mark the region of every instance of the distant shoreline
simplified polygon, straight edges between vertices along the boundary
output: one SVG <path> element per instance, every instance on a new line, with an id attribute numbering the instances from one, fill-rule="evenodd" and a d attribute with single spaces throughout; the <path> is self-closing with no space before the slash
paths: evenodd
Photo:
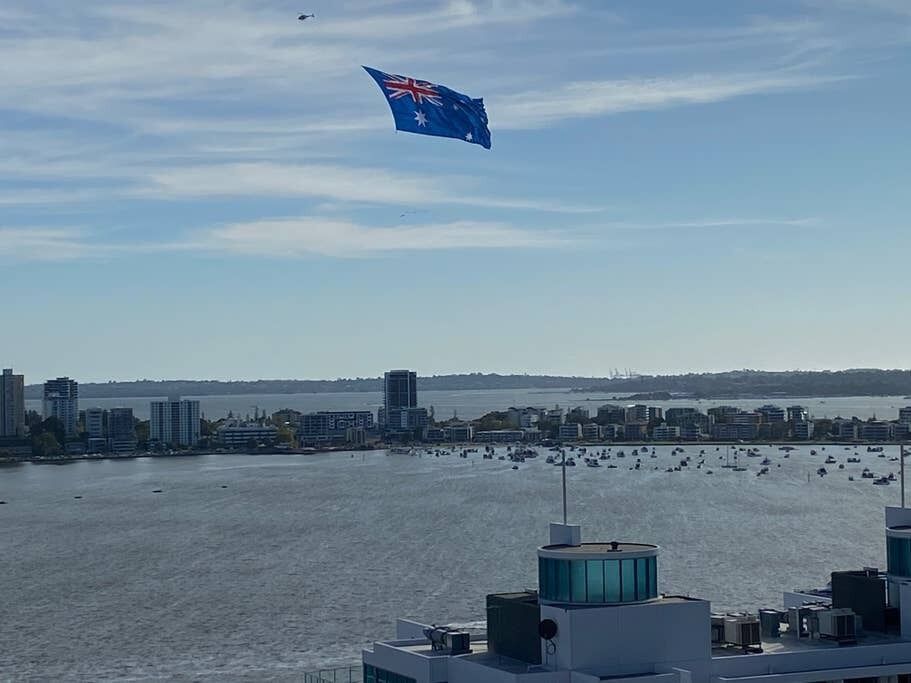
<path id="1" fill-rule="evenodd" d="M 418 377 L 418 391 L 560 391 L 617 395 L 639 395 L 662 394 L 694 400 L 820 398 L 897 396 L 911 396 L 911 370 L 856 369 L 835 371 L 793 371 L 777 372 L 742 370 L 728 372 L 603 378 L 571 376 L 467 373 Z M 382 393 L 383 377 L 325 380 L 280 379 L 244 381 L 190 380 L 140 380 L 119 382 L 79 383 L 80 398 L 161 398 L 175 395 L 201 397 L 206 396 L 369 393 Z M 29 384 L 25 391 L 27 399 L 41 399 L 42 384 Z"/>

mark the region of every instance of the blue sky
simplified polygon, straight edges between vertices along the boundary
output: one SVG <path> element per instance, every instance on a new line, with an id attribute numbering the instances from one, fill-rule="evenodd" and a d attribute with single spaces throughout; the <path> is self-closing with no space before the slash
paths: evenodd
<path id="1" fill-rule="evenodd" d="M 375 376 L 388 367 L 413 367 L 423 374 L 484 371 L 603 375 L 615 367 L 647 372 L 765 368 L 907 367 L 911 108 L 911 4 L 905 0 L 669 1 L 498 0 L 224 1 L 5 0 L 0 18 L 0 295 L 4 304 L 0 359 L 36 382 L 63 373 L 85 381 L 115 379 Z M 394 131 L 387 105 L 361 64 L 433 81 L 486 100 L 494 149 Z M 300 11 L 315 12 L 315 21 L 296 22 Z"/>

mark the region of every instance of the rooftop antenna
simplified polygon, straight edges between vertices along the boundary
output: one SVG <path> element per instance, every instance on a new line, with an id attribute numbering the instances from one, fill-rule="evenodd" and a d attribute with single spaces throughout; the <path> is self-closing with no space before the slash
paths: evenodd
<path id="1" fill-rule="evenodd" d="M 562 449 L 562 496 L 563 518 L 563 524 L 567 525 L 567 500 L 566 477 L 566 454 L 565 449 Z M 904 497 L 902 497 L 902 506 L 904 506 Z M 904 484 L 904 480 L 902 477 L 902 487 Z"/>
<path id="2" fill-rule="evenodd" d="M 900 469 L 901 499 L 901 507 L 905 509 L 905 467 L 904 463 L 905 455 L 905 446 L 903 442 L 900 445 Z"/>

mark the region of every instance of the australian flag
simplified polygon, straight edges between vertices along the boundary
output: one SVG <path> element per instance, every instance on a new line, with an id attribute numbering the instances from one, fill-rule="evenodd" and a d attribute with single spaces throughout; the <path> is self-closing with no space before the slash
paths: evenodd
<path id="1" fill-rule="evenodd" d="M 365 66 L 363 67 L 378 84 L 386 97 L 393 115 L 397 130 L 427 135 L 456 138 L 491 149 L 491 140 L 487 116 L 482 99 L 474 99 L 443 86 L 403 76 L 385 73 Z"/>

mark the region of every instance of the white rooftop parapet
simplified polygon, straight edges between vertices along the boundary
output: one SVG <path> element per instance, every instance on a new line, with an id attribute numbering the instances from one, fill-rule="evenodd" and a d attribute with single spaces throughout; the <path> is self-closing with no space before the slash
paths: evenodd
<path id="1" fill-rule="evenodd" d="M 577 525 L 557 523 L 550 523 L 550 541 L 549 545 L 556 545 L 577 546 L 581 544 L 581 526 Z"/>

